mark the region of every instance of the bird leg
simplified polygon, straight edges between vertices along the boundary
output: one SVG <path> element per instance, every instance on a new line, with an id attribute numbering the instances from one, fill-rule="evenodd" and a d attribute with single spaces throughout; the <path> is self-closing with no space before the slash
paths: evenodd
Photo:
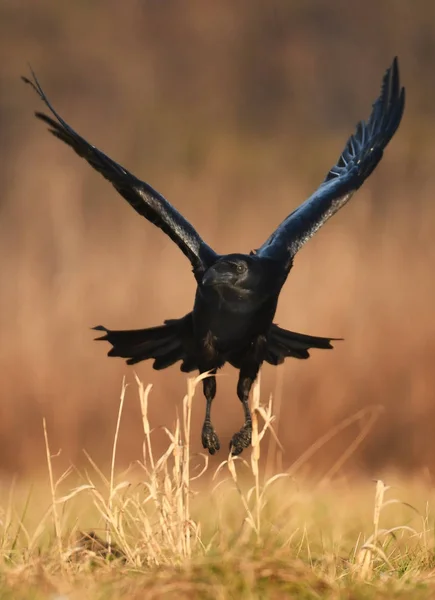
<path id="1" fill-rule="evenodd" d="M 240 372 L 237 389 L 238 396 L 243 406 L 245 422 L 240 431 L 234 434 L 230 443 L 230 448 L 232 455 L 238 455 L 246 448 L 250 445 L 252 437 L 252 420 L 248 402 L 251 388 L 257 376 L 259 368 L 259 365 L 253 365 L 250 369 L 246 370 L 242 368 Z"/>
<path id="2" fill-rule="evenodd" d="M 211 375 L 203 379 L 203 390 L 206 400 L 206 405 L 205 418 L 202 430 L 202 444 L 204 448 L 208 450 L 211 455 L 212 455 L 220 449 L 219 439 L 211 423 L 211 405 L 216 393 L 216 379 L 214 375 L 217 370 L 213 370 Z"/>

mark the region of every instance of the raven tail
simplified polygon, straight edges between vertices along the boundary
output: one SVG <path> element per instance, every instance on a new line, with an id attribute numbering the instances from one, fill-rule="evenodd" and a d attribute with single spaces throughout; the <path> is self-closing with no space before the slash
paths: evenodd
<path id="1" fill-rule="evenodd" d="M 112 346 L 107 356 L 125 358 L 127 364 L 132 365 L 147 359 L 154 359 L 153 369 L 160 370 L 170 366 L 179 360 L 183 361 L 181 370 L 187 372 L 197 368 L 189 350 L 191 346 L 192 330 L 192 312 L 182 318 L 165 321 L 163 325 L 146 329 L 134 330 L 110 330 L 100 325 L 93 328 L 98 331 L 104 331 L 104 335 L 95 340 L 108 341 Z"/>
<path id="2" fill-rule="evenodd" d="M 338 341 L 343 338 L 326 338 L 297 333 L 285 330 L 274 324 L 272 325 L 269 333 L 267 351 L 265 360 L 272 365 L 277 365 L 282 363 L 286 357 L 292 357 L 302 359 L 306 359 L 310 357 L 309 350 L 313 348 L 324 349 L 332 349 L 331 341 Z"/>

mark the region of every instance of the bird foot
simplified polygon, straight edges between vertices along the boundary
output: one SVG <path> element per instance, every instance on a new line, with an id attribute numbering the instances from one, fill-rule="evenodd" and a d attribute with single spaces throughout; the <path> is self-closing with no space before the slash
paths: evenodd
<path id="1" fill-rule="evenodd" d="M 219 439 L 213 427 L 210 423 L 205 422 L 203 426 L 202 433 L 202 444 L 204 448 L 208 450 L 210 455 L 214 455 L 218 450 L 219 452 L 220 446 Z"/>
<path id="2" fill-rule="evenodd" d="M 233 456 L 241 454 L 245 448 L 246 448 L 251 444 L 252 434 L 252 426 L 244 424 L 240 431 L 234 434 L 231 440 L 230 445 L 230 449 Z"/>

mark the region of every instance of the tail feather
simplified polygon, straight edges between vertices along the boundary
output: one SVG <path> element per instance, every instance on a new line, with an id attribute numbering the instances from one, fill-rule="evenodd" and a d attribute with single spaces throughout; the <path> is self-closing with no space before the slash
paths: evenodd
<path id="1" fill-rule="evenodd" d="M 180 360 L 184 362 L 181 368 L 192 365 L 192 359 L 187 350 L 189 346 L 188 341 L 190 331 L 191 313 L 180 319 L 175 319 L 168 321 L 163 325 L 146 329 L 136 330 L 110 330 L 100 325 L 93 329 L 105 332 L 103 336 L 95 339 L 99 341 L 108 341 L 112 346 L 107 356 L 125 358 L 128 365 L 132 365 L 147 359 L 154 359 L 153 367 L 158 370 L 165 368 Z M 188 370 L 193 370 L 196 366 Z"/>
<path id="2" fill-rule="evenodd" d="M 266 357 L 266 361 L 273 365 L 281 364 L 285 358 L 290 357 L 301 359 L 307 359 L 310 355 L 309 350 L 313 348 L 324 349 L 332 349 L 331 341 L 338 341 L 342 338 L 326 338 L 297 333 L 285 330 L 273 324 L 270 330 Z"/>
<path id="3" fill-rule="evenodd" d="M 173 355 L 174 351 L 180 357 L 174 359 L 174 362 L 181 359 L 183 354 L 183 350 L 180 340 L 171 338 L 160 342 L 145 342 L 134 347 L 134 349 L 130 346 L 116 347 L 111 349 L 108 354 L 110 356 L 121 356 L 124 358 L 128 358 L 127 364 L 134 364 L 142 360 L 151 358 L 158 359 L 164 359 L 169 354 Z M 130 356 L 133 350 L 136 356 Z"/>
<path id="4" fill-rule="evenodd" d="M 184 355 L 180 353 L 180 346 L 172 350 L 167 352 L 163 355 L 155 359 L 153 364 L 153 368 L 157 370 L 161 370 L 166 368 L 172 365 L 176 362 L 183 359 Z"/>
<path id="5" fill-rule="evenodd" d="M 107 334 L 110 333 L 116 334 L 116 338 L 118 343 L 134 344 L 143 342 L 145 338 L 148 342 L 154 340 L 158 341 L 165 337 L 168 337 L 174 333 L 175 325 L 169 325 L 166 324 L 145 329 L 118 331 L 112 331 L 101 325 L 92 328 L 95 330 L 100 331 L 104 331 L 105 335 L 95 339 L 98 341 L 102 340 L 107 342 Z"/>

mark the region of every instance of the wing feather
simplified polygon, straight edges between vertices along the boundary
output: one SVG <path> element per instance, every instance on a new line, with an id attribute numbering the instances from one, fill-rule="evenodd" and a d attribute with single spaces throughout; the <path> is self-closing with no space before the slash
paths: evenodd
<path id="1" fill-rule="evenodd" d="M 137 212 L 166 233 L 178 246 L 190 261 L 196 278 L 200 279 L 204 271 L 215 262 L 217 255 L 201 238 L 194 228 L 165 198 L 148 184 L 138 179 L 126 169 L 89 143 L 72 129 L 55 110 L 44 93 L 33 71 L 32 70 L 33 81 L 23 76 L 23 82 L 30 84 L 44 102 L 55 118 L 54 119 L 40 112 L 34 112 L 37 117 L 48 125 L 51 133 L 69 146 L 81 157 L 85 159 L 93 168 L 106 178 Z"/>
<path id="2" fill-rule="evenodd" d="M 358 123 L 356 131 L 349 139 L 337 163 L 328 173 L 324 181 L 315 193 L 286 218 L 262 246 L 255 252 L 259 255 L 281 261 L 290 267 L 293 257 L 306 241 L 311 238 L 318 229 L 349 200 L 374 170 L 381 160 L 385 148 L 392 138 L 400 124 L 404 109 L 405 99 L 405 89 L 400 87 L 397 56 L 383 78 L 380 96 L 373 105 L 372 112 L 368 121 Z"/>

